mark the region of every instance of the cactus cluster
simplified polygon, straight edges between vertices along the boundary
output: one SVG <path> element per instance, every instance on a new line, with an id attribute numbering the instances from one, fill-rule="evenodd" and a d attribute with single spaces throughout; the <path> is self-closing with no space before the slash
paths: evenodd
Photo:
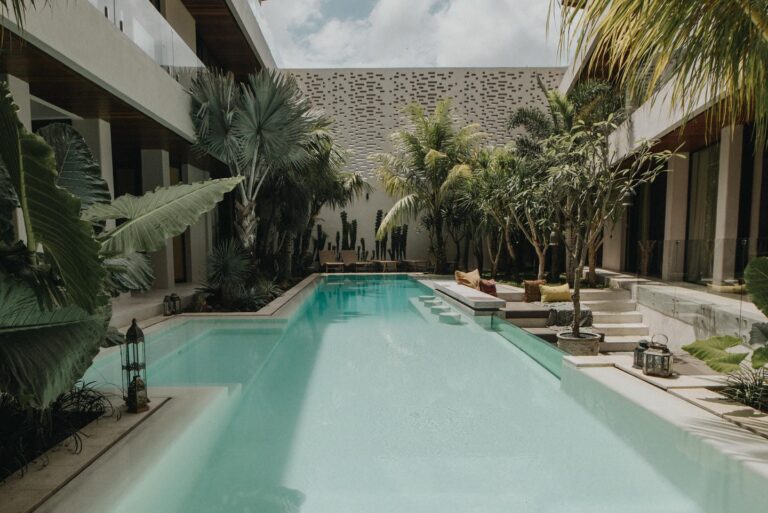
<path id="1" fill-rule="evenodd" d="M 391 233 L 391 248 L 388 248 L 390 233 L 384 233 L 380 240 L 376 240 L 375 249 L 373 253 L 376 259 L 402 260 L 406 258 L 407 242 L 408 224 L 395 227 Z M 374 229 L 377 234 L 381 225 L 383 217 L 383 210 L 378 210 L 376 214 Z"/>
<path id="2" fill-rule="evenodd" d="M 316 236 L 312 238 L 313 248 L 313 262 L 319 258 L 319 251 L 325 247 L 327 238 L 327 233 L 323 232 L 322 225 L 318 224 L 316 227 Z M 330 243 L 328 243 L 329 247 L 330 250 Z"/>

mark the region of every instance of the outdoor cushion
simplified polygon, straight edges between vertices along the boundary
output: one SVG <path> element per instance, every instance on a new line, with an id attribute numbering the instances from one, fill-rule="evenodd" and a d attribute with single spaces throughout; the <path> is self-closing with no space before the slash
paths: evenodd
<path id="1" fill-rule="evenodd" d="M 496 284 L 495 280 L 487 280 L 481 279 L 479 283 L 479 290 L 487 294 L 497 297 L 497 291 Z"/>
<path id="2" fill-rule="evenodd" d="M 458 284 L 467 286 L 471 288 L 479 290 L 479 288 L 481 277 L 479 271 L 476 269 L 470 272 L 455 271 L 455 279 Z"/>
<path id="3" fill-rule="evenodd" d="M 546 280 L 523 280 L 524 290 L 524 302 L 537 302 L 541 300 L 541 295 L 540 286 L 546 284 Z"/>
<path id="4" fill-rule="evenodd" d="M 540 285 L 541 301 L 544 302 L 550 302 L 571 301 L 571 296 L 570 289 L 567 283 L 562 285 L 552 286 L 544 285 Z"/>

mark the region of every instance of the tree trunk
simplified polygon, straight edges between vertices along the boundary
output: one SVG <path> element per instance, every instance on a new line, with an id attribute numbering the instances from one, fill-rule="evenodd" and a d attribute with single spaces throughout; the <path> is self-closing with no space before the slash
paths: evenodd
<path id="1" fill-rule="evenodd" d="M 596 266 L 597 258 L 597 243 L 590 243 L 588 250 L 588 275 L 587 277 L 590 287 L 595 287 L 597 282 Z"/>
<path id="2" fill-rule="evenodd" d="M 542 249 L 539 245 L 535 246 L 534 247 L 538 259 L 538 263 L 537 280 L 544 280 L 545 276 L 546 254 L 546 250 Z"/>
<path id="3" fill-rule="evenodd" d="M 255 202 L 238 198 L 235 203 L 236 217 L 236 228 L 237 236 L 244 249 L 249 250 L 253 248 L 257 223 L 255 208 Z"/>
<path id="4" fill-rule="evenodd" d="M 464 240 L 463 261 L 463 270 L 468 272 L 469 260 L 470 238 L 469 234 L 465 234 Z"/>
<path id="5" fill-rule="evenodd" d="M 435 274 L 439 274 L 443 272 L 446 266 L 446 262 L 445 241 L 443 237 L 443 221 L 442 216 L 434 216 L 434 226 L 435 238 L 434 242 L 435 250 L 435 268 L 434 270 Z"/>

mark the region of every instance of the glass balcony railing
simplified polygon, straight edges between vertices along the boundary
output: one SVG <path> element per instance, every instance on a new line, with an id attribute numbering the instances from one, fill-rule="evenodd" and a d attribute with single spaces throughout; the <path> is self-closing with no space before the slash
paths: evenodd
<path id="1" fill-rule="evenodd" d="M 196 54 L 166 20 L 148 0 L 88 0 L 97 9 L 145 53 L 164 69 L 176 80 L 186 86 L 195 72 L 205 67 Z"/>

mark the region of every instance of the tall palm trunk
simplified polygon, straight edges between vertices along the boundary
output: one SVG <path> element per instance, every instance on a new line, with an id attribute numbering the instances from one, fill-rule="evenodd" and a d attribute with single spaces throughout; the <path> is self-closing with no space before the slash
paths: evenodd
<path id="1" fill-rule="evenodd" d="M 237 236 L 243 247 L 249 250 L 253 248 L 257 226 L 256 203 L 251 200 L 238 197 L 235 203 L 236 225 Z"/>
<path id="2" fill-rule="evenodd" d="M 439 274 L 443 272 L 446 266 L 446 257 L 445 242 L 443 234 L 443 222 L 442 215 L 436 215 L 434 218 L 434 244 L 435 264 L 434 273 Z"/>

